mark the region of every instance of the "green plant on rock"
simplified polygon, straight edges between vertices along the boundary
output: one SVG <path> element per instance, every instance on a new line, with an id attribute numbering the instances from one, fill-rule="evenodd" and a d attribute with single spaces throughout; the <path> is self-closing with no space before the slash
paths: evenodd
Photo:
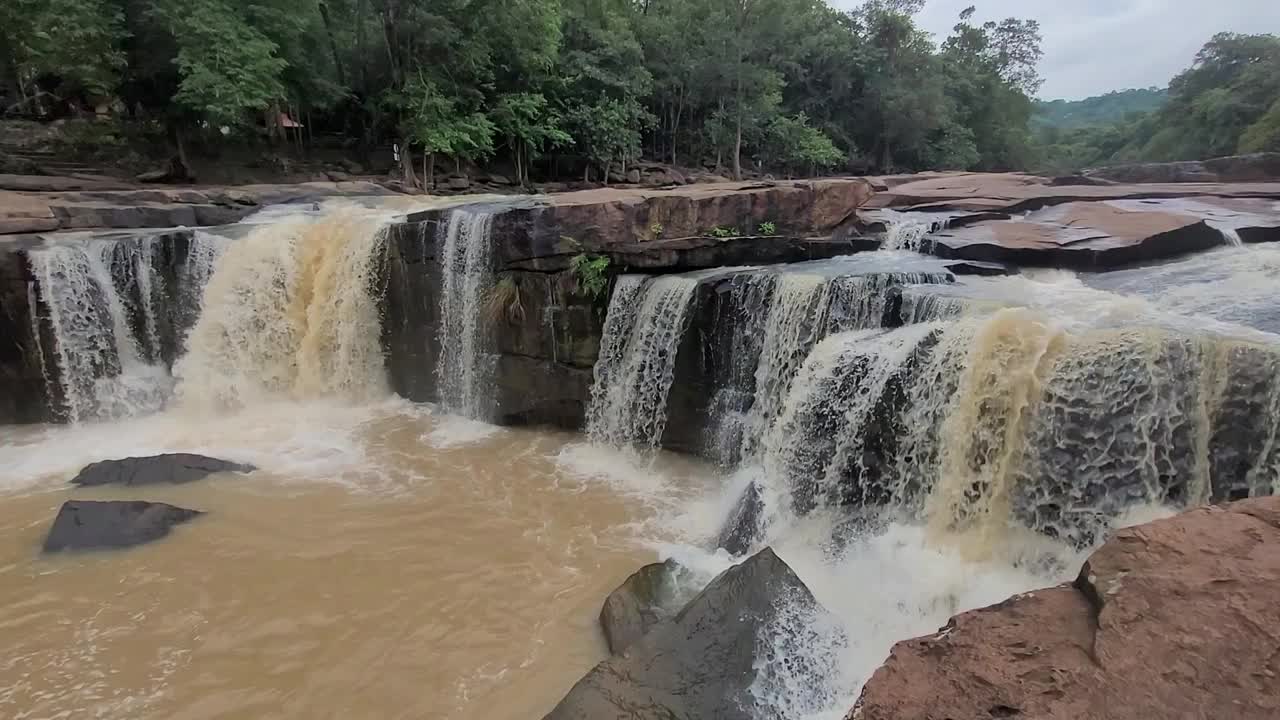
<path id="1" fill-rule="evenodd" d="M 653 223 L 649 228 L 651 235 L 655 238 L 661 238 L 665 230 L 665 229 L 662 223 Z"/>
<path id="2" fill-rule="evenodd" d="M 736 228 L 731 228 L 723 226 L 717 226 L 710 231 L 711 236 L 717 238 L 726 238 L 739 236 L 741 232 Z"/>
<path id="3" fill-rule="evenodd" d="M 776 224 L 771 221 L 764 221 L 759 224 L 757 230 L 758 234 L 764 236 L 773 236 L 777 234 Z"/>
<path id="4" fill-rule="evenodd" d="M 503 279 L 487 291 L 483 307 L 483 315 L 488 324 L 492 326 L 504 321 L 514 325 L 522 324 L 526 316 L 522 301 L 520 287 L 512 278 L 508 277 Z"/>
<path id="5" fill-rule="evenodd" d="M 570 263 L 570 269 L 574 276 L 578 292 L 582 295 L 597 301 L 608 289 L 608 270 L 610 266 L 610 259 L 605 256 L 592 257 L 584 253 L 573 257 Z"/>

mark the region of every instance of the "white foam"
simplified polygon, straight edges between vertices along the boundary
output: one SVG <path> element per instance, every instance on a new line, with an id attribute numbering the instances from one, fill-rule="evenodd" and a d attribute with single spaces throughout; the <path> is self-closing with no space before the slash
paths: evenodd
<path id="1" fill-rule="evenodd" d="M 422 436 L 422 441 L 433 448 L 444 449 L 477 444 L 502 432 L 504 429 L 486 422 L 456 415 L 443 414 L 434 416 L 434 426 Z"/>

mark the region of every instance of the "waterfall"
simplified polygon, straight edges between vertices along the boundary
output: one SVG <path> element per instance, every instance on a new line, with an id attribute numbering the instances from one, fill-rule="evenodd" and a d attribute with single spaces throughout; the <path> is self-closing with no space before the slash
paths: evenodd
<path id="1" fill-rule="evenodd" d="M 486 346 L 481 310 L 493 283 L 491 226 L 494 214 L 464 209 L 456 209 L 449 212 L 440 230 L 440 259 L 442 274 L 439 333 L 440 355 L 436 369 L 442 405 L 449 411 L 482 420 L 489 418 L 491 396 L 488 392 L 494 361 Z"/>
<path id="2" fill-rule="evenodd" d="M 832 277 L 784 272 L 778 275 L 763 333 L 763 339 L 754 380 L 754 401 L 745 424 L 741 460 L 751 460 L 758 454 L 763 437 L 776 420 L 797 373 L 813 346 L 829 334 L 861 329 L 879 328 L 883 325 L 891 288 L 908 283 L 946 283 L 952 278 L 948 273 L 877 273 L 866 275 Z"/>
<path id="3" fill-rule="evenodd" d="M 779 276 L 774 274 L 748 273 L 733 276 L 729 281 L 730 287 L 726 302 L 717 304 L 716 326 L 731 329 L 727 346 L 714 349 L 722 353 L 726 376 L 715 392 L 710 408 L 709 449 L 715 460 L 726 466 L 739 463 L 742 445 L 752 419 L 750 413 L 755 403 L 756 382 L 755 378 L 763 348 L 770 307 Z"/>
<path id="4" fill-rule="evenodd" d="M 884 468 L 870 466 L 875 458 L 868 445 L 874 442 L 892 442 L 895 429 L 894 414 L 903 409 L 886 390 L 891 382 L 909 383 L 910 361 L 920 345 L 937 330 L 935 326 L 921 324 L 894 331 L 875 329 L 840 333 L 821 342 L 810 355 L 785 401 L 785 408 L 765 439 L 764 468 L 766 477 L 780 480 L 772 484 L 773 496 L 803 515 L 818 505 L 871 505 L 870 496 L 882 496 L 885 490 L 875 487 Z M 840 497 L 851 490 L 857 497 Z"/>
<path id="5" fill-rule="evenodd" d="M 196 228 L 188 245 L 186 258 L 178 271 L 178 277 L 176 318 L 177 330 L 184 341 L 186 335 L 198 320 L 202 310 L 204 290 L 213 274 L 218 260 L 232 241 L 228 238 Z"/>
<path id="6" fill-rule="evenodd" d="M 929 234 L 945 228 L 950 218 L 935 219 L 915 214 L 900 213 L 890 210 L 884 210 L 886 229 L 885 237 L 881 244 L 881 250 L 902 250 L 914 252 L 923 252 L 925 240 Z"/>
<path id="7" fill-rule="evenodd" d="M 295 219 L 260 226 L 222 251 L 201 300 L 202 311 L 187 339 L 187 354 L 176 363 L 173 374 L 178 378 L 177 397 L 184 408 L 209 413 L 275 400 L 335 396 L 355 401 L 380 396 L 385 386 L 375 289 L 377 266 L 386 232 L 385 223 L 356 213 L 338 213 L 327 217 Z"/>
<path id="8" fill-rule="evenodd" d="M 666 402 L 674 374 L 677 352 L 698 280 L 681 276 L 666 276 L 650 279 L 639 276 L 622 276 L 610 302 L 600 357 L 597 361 L 586 430 L 592 441 L 613 445 L 636 445 L 653 449 L 660 442 L 666 423 Z"/>
<path id="9" fill-rule="evenodd" d="M 1280 401 L 1280 384 L 1267 368 L 1280 368 L 1280 348 L 1240 341 L 1190 337 L 1159 329 L 1095 329 L 1069 333 L 1032 310 L 1017 308 L 959 320 L 924 322 L 893 330 L 859 330 L 830 336 L 809 354 L 764 442 L 759 492 L 771 523 L 803 515 L 823 506 L 878 508 L 924 522 L 936 533 L 967 538 L 974 551 L 988 556 L 1012 528 L 1029 528 L 1081 547 L 1090 543 L 1129 507 L 1148 505 L 1190 506 L 1216 498 L 1275 493 L 1280 477 L 1277 420 L 1270 407 Z M 1247 430 L 1238 423 L 1247 413 L 1258 418 Z M 1221 433 L 1249 434 L 1229 441 Z"/>
<path id="10" fill-rule="evenodd" d="M 162 405 L 170 388 L 167 369 L 161 363 L 156 314 L 157 293 L 163 291 L 152 271 L 157 244 L 154 238 L 120 240 L 92 239 L 81 242 L 54 245 L 29 252 L 29 258 L 55 336 L 58 373 L 68 421 L 75 422 L 126 417 L 154 411 Z"/>
<path id="11" fill-rule="evenodd" d="M 1234 247 L 1243 247 L 1244 243 L 1236 227 L 1222 223 L 1208 222 L 1209 225 L 1219 231 L 1222 235 L 1227 245 Z"/>
<path id="12" fill-rule="evenodd" d="M 760 438 L 775 418 L 795 376 L 810 350 L 824 333 L 826 311 L 830 296 L 831 283 L 826 277 L 815 275 L 785 273 L 778 276 L 765 325 L 762 344 L 754 380 L 755 395 L 753 405 L 746 421 L 742 448 L 743 458 L 754 455 Z"/>

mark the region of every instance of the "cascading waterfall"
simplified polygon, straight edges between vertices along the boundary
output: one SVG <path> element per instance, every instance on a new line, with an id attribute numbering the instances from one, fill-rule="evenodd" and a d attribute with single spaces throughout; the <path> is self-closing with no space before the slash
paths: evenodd
<path id="1" fill-rule="evenodd" d="M 193 234 L 188 246 L 186 258 L 178 272 L 178 301 L 176 322 L 183 336 L 195 325 L 202 311 L 204 291 L 215 270 L 218 260 L 232 241 L 228 238 L 198 229 Z"/>
<path id="2" fill-rule="evenodd" d="M 753 385 L 754 399 L 744 425 L 740 460 L 746 462 L 757 458 L 764 436 L 777 419 L 793 380 L 812 348 L 828 334 L 860 329 L 879 328 L 884 323 L 890 288 L 910 283 L 946 283 L 951 277 L 945 273 L 878 273 L 854 276 L 829 276 L 784 272 L 774 276 L 775 286 L 764 325 Z"/>
<path id="3" fill-rule="evenodd" d="M 882 251 L 902 250 L 922 253 L 926 239 L 929 234 L 945 229 L 950 218 L 923 218 L 919 215 L 907 214 L 886 210 L 881 212 L 886 215 L 886 234 L 881 246 Z"/>
<path id="4" fill-rule="evenodd" d="M 765 442 L 761 497 L 776 505 L 767 516 L 804 515 L 818 506 L 878 507 L 927 522 L 936 533 L 970 538 L 977 552 L 989 554 L 1011 528 L 1024 527 L 1082 546 L 1093 542 L 1112 520 L 1136 505 L 1197 505 L 1214 498 L 1275 491 L 1277 418 L 1262 412 L 1246 457 L 1233 457 L 1215 472 L 1214 433 L 1244 410 L 1241 403 L 1269 404 L 1276 390 L 1264 373 L 1245 369 L 1278 366 L 1280 348 L 1211 338 L 1194 339 L 1164 330 L 1091 330 L 1069 334 L 1030 309 L 1006 309 L 987 316 L 833 335 L 811 352 Z M 1233 368 L 1226 350 L 1256 355 Z"/>
<path id="5" fill-rule="evenodd" d="M 443 406 L 450 411 L 480 420 L 488 419 L 491 396 L 487 391 L 495 360 L 487 350 L 482 319 L 482 307 L 493 284 L 491 227 L 494 214 L 467 209 L 455 209 L 448 213 L 446 222 L 441 226 L 440 251 L 442 278 L 439 337 L 440 355 L 436 369 Z"/>
<path id="6" fill-rule="evenodd" d="M 333 396 L 353 401 L 367 400 L 381 395 L 385 387 L 375 287 L 378 260 L 386 232 L 385 222 L 353 213 L 339 213 L 320 219 L 298 219 L 259 226 L 223 251 L 201 299 L 203 310 L 188 338 L 188 353 L 175 364 L 174 373 L 178 380 L 177 397 L 184 409 L 210 413 L 278 400 Z"/>
<path id="7" fill-rule="evenodd" d="M 765 430 L 772 424 L 797 372 L 810 350 L 824 334 L 831 287 L 830 279 L 819 275 L 783 274 L 778 276 L 765 326 L 761 350 L 755 373 L 755 398 L 745 426 L 742 448 L 743 458 L 752 457 Z"/>
<path id="8" fill-rule="evenodd" d="M 29 256 L 56 341 L 58 373 L 68 421 L 77 422 L 124 417 L 155 411 L 162 405 L 170 387 L 167 370 L 161 361 L 156 315 L 157 293 L 163 291 L 152 270 L 157 244 L 151 237 L 118 241 L 101 239 L 55 245 L 32 251 Z"/>
<path id="9" fill-rule="evenodd" d="M 645 448 L 657 448 L 666 425 L 666 403 L 675 369 L 676 355 L 697 283 L 697 279 L 681 276 L 666 276 L 650 279 L 639 276 L 622 276 L 611 300 L 605 330 L 605 339 L 596 368 L 586 430 L 592 441 L 615 446 L 637 445 Z"/>

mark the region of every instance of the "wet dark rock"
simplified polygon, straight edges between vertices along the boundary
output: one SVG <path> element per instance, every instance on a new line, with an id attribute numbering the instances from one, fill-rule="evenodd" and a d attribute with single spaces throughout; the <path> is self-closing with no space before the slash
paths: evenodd
<path id="1" fill-rule="evenodd" d="M 178 453 L 153 456 L 100 461 L 86 466 L 70 483 L 84 487 L 111 485 L 138 486 L 161 484 L 182 484 L 202 479 L 211 474 L 224 472 L 247 473 L 256 470 L 254 466 L 195 454 Z"/>
<path id="2" fill-rule="evenodd" d="M 761 524 L 764 507 L 759 489 L 755 482 L 751 482 L 739 498 L 717 539 L 717 548 L 722 548 L 735 557 L 744 555 L 759 538 L 762 530 Z"/>
<path id="3" fill-rule="evenodd" d="M 687 570 L 671 558 L 663 562 L 646 565 L 633 574 L 607 597 L 600 614 L 600 623 L 611 654 L 618 654 L 644 635 L 656 624 L 673 616 L 693 594 L 689 586 L 693 582 Z"/>
<path id="4" fill-rule="evenodd" d="M 156 540 L 168 535 L 173 526 L 186 522 L 203 513 L 166 504 L 141 501 L 69 501 L 63 504 L 44 542 L 43 551 L 50 552 L 130 547 Z"/>
<path id="5" fill-rule="evenodd" d="M 840 642 L 834 623 L 791 569 L 768 548 L 721 574 L 673 618 L 659 623 L 622 653 L 605 660 L 584 677 L 546 717 L 550 720 L 599 720 L 603 718 L 625 718 L 629 720 L 669 720 L 673 718 L 739 720 L 758 718 L 771 709 L 758 707 L 749 689 L 757 682 L 768 692 L 784 692 L 779 676 L 785 675 L 802 685 L 817 686 L 818 679 L 836 670 L 812 646 L 824 640 L 834 646 Z M 787 657 L 775 657 L 770 653 L 781 646 Z M 814 628 L 833 628 L 819 637 Z"/>
<path id="6" fill-rule="evenodd" d="M 503 425 L 546 425 L 570 429 L 581 428 L 584 424 L 593 375 L 591 370 L 570 366 L 550 360 L 516 355 L 499 355 L 494 375 L 494 390 L 496 398 L 496 421 Z"/>

